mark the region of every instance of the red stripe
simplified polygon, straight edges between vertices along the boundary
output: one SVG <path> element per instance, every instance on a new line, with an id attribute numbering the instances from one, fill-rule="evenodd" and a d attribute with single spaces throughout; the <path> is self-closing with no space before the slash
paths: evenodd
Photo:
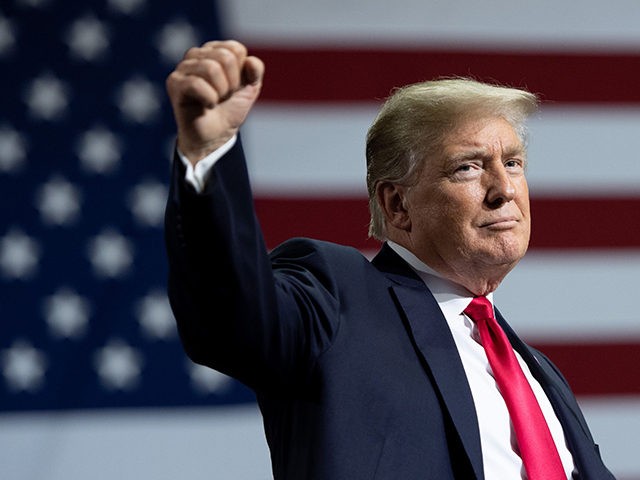
<path id="1" fill-rule="evenodd" d="M 640 102 L 640 54 L 620 53 L 597 54 L 566 52 L 515 52 L 418 49 L 289 48 L 256 46 L 250 49 L 251 53 L 263 59 L 268 67 L 261 99 L 275 101 L 312 101 L 319 102 L 372 101 L 386 97 L 393 87 L 442 76 L 471 76 L 477 79 L 526 88 L 542 95 L 543 100 L 557 102 L 621 103 Z"/>
<path id="2" fill-rule="evenodd" d="M 283 241 L 291 237 L 300 236 L 332 241 L 364 250 L 378 249 L 379 242 L 367 238 L 367 232 L 369 217 L 367 199 L 362 197 L 283 198 L 272 197 L 255 199 L 255 205 L 268 248 L 272 248 Z"/>
<path id="3" fill-rule="evenodd" d="M 640 248 L 640 197 L 622 198 L 533 198 L 531 202 L 533 223 L 530 249 L 579 249 Z M 273 247 L 290 237 L 303 236 L 333 241 L 365 250 L 377 249 L 378 243 L 366 237 L 369 218 L 367 199 L 360 197 L 285 198 L 269 197 L 256 198 L 256 207 L 268 246 Z"/>
<path id="4" fill-rule="evenodd" d="M 636 366 L 640 358 L 640 343 L 594 343 L 580 344 L 569 343 L 565 344 L 541 344 L 535 346 L 551 359 L 564 375 L 576 395 L 623 395 L 640 394 L 640 370 Z"/>
<path id="5" fill-rule="evenodd" d="M 540 249 L 545 248 L 553 249 L 558 248 L 584 249 L 603 248 L 640 248 L 640 197 L 621 197 L 618 198 L 535 198 L 531 200 L 532 216 L 532 230 L 531 247 Z"/>

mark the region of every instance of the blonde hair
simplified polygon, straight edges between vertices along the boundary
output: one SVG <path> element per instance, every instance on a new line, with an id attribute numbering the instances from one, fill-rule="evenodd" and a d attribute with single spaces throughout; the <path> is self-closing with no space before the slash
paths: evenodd
<path id="1" fill-rule="evenodd" d="M 368 131 L 366 139 L 367 181 L 370 215 L 369 235 L 380 240 L 386 240 L 385 218 L 377 200 L 376 190 L 380 181 L 406 185 L 412 185 L 424 162 L 440 148 L 444 136 L 466 118 L 482 116 L 505 118 L 513 127 L 525 145 L 526 141 L 525 119 L 538 108 L 538 97 L 524 90 L 483 83 L 467 78 L 447 78 L 418 83 L 395 89 L 385 102 Z"/>

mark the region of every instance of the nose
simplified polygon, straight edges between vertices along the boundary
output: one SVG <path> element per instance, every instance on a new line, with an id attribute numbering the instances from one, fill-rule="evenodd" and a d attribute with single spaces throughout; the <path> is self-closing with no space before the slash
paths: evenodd
<path id="1" fill-rule="evenodd" d="M 514 199 L 516 192 L 515 186 L 509 173 L 504 165 L 501 162 L 500 165 L 489 170 L 485 170 L 486 182 L 486 195 L 485 200 L 488 205 L 493 208 L 496 208 Z"/>

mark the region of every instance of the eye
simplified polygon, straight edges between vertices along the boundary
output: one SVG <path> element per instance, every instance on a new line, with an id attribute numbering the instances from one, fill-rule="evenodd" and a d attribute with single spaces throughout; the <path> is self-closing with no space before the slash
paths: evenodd
<path id="1" fill-rule="evenodd" d="M 459 181 L 463 181 L 470 180 L 478 176 L 482 171 L 482 166 L 480 162 L 470 161 L 455 165 L 449 175 L 452 180 Z"/>
<path id="2" fill-rule="evenodd" d="M 471 172 L 477 170 L 482 170 L 482 161 L 473 159 L 474 160 L 462 161 L 454 166 L 454 172 Z"/>
<path id="3" fill-rule="evenodd" d="M 504 164 L 507 169 L 512 170 L 520 170 L 524 168 L 524 161 L 521 159 L 515 158 L 511 158 L 513 159 L 508 159 Z"/>

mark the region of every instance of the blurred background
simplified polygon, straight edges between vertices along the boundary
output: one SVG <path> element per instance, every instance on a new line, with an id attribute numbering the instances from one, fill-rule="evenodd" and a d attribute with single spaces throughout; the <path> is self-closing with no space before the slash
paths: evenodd
<path id="1" fill-rule="evenodd" d="M 549 355 L 562 369 L 577 395 L 605 461 L 620 480 L 640 480 L 640 315 L 637 310 L 640 258 L 640 64 L 640 4 L 634 0 L 611 2 L 396 0 L 357 1 L 167 0 L 4 0 L 0 6 L 0 454 L 0 478 L 10 480 L 212 479 L 259 480 L 272 478 L 261 422 L 252 393 L 234 380 L 190 363 L 181 349 L 165 294 L 166 269 L 162 222 L 174 136 L 173 121 L 164 89 L 164 79 L 188 48 L 214 38 L 239 38 L 268 64 L 263 95 L 243 131 L 258 212 L 270 248 L 292 235 L 312 236 L 350 244 L 371 256 L 377 245 L 365 237 L 368 217 L 364 176 L 364 137 L 379 105 L 394 86 L 441 76 L 462 75 L 530 89 L 541 96 L 542 109 L 530 122 L 529 177 L 532 198 L 533 234 L 530 251 L 496 293 L 496 304 L 522 336 Z"/>

